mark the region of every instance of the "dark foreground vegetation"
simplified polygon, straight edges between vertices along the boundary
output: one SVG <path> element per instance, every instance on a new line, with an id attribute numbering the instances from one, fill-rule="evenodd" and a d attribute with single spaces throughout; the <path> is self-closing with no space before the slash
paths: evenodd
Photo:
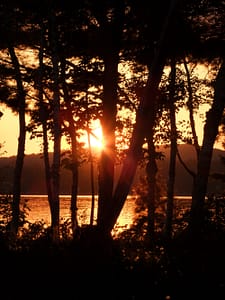
<path id="1" fill-rule="evenodd" d="M 1 227 L 1 238 L 0 242 L 1 260 L 1 299 L 122 299 L 182 299 L 225 299 L 225 234 L 223 213 L 215 210 L 215 205 L 211 203 L 207 210 L 204 227 L 200 232 L 194 234 L 184 222 L 188 216 L 188 211 L 180 220 L 176 219 L 174 227 L 179 228 L 170 241 L 166 241 L 160 230 L 155 236 L 154 240 L 147 237 L 145 229 L 145 217 L 140 217 L 131 228 L 113 237 L 105 236 L 94 226 L 85 226 L 80 229 L 80 234 L 74 240 L 69 237 L 66 223 L 61 228 L 61 239 L 58 244 L 53 244 L 49 236 L 49 229 L 44 227 L 42 223 L 30 224 L 16 240 L 10 239 L 5 228 Z"/>

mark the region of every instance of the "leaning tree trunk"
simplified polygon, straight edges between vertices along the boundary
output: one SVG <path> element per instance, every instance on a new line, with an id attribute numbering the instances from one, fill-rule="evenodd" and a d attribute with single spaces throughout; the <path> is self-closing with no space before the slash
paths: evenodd
<path id="1" fill-rule="evenodd" d="M 158 46 L 155 52 L 155 56 L 152 63 L 144 95 L 141 100 L 136 116 L 136 120 L 128 152 L 123 164 L 123 166 L 113 197 L 112 207 L 109 209 L 105 225 L 105 230 L 110 231 L 112 230 L 123 207 L 133 181 L 136 171 L 138 161 L 141 155 L 143 142 L 145 137 L 148 136 L 147 130 L 152 127 L 154 123 L 153 115 L 158 88 L 166 61 L 165 54 L 167 43 L 169 39 L 169 35 L 171 31 L 173 16 L 178 0 L 172 0 L 170 5 L 169 10 L 162 28 Z"/>
<path id="2" fill-rule="evenodd" d="M 13 187 L 13 194 L 12 213 L 11 232 L 15 235 L 18 233 L 19 225 L 20 208 L 21 186 L 21 180 L 24 160 L 25 142 L 26 133 L 25 114 L 25 92 L 23 86 L 22 78 L 20 70 L 19 62 L 14 49 L 11 44 L 8 49 L 10 54 L 12 63 L 14 68 L 17 87 L 18 113 L 19 111 L 19 132 L 18 145 L 16 161 L 14 172 Z"/>
<path id="3" fill-rule="evenodd" d="M 198 161 L 197 166 L 197 174 L 196 174 L 193 186 L 192 199 L 190 225 L 191 229 L 193 229 L 193 232 L 199 232 L 203 226 L 204 220 L 204 206 L 205 198 L 207 190 L 208 180 L 210 169 L 214 143 L 218 132 L 218 128 L 220 124 L 224 109 L 225 105 L 225 93 L 224 89 L 225 79 L 225 61 L 223 60 L 216 79 L 214 87 L 214 98 L 213 103 L 211 109 L 207 113 L 206 118 L 206 122 L 204 128 L 204 134 L 202 147 L 199 153 Z"/>

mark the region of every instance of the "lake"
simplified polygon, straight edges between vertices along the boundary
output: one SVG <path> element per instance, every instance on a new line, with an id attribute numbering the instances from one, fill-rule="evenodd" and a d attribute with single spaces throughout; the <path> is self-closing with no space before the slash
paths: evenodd
<path id="1" fill-rule="evenodd" d="M 38 221 L 42 221 L 49 225 L 50 223 L 50 211 L 48 201 L 46 195 L 22 195 L 22 202 L 27 199 L 27 204 L 30 210 L 28 214 L 28 221 L 33 222 Z M 126 229 L 130 227 L 134 220 L 136 215 L 135 211 L 136 203 L 135 205 L 136 196 L 128 196 L 126 200 L 120 215 L 117 221 L 116 228 L 120 231 Z M 78 210 L 78 222 L 80 226 L 89 224 L 90 220 L 91 204 L 91 195 L 79 195 L 78 198 L 78 204 L 77 202 Z M 63 221 L 70 219 L 70 195 L 60 195 L 60 219 Z M 176 196 L 175 199 L 176 199 L 175 204 L 179 203 L 180 208 L 187 207 L 190 203 L 191 196 Z M 94 223 L 96 225 L 97 211 L 97 195 L 95 198 Z"/>
<path id="2" fill-rule="evenodd" d="M 25 199 L 27 201 L 27 205 L 30 210 L 28 213 L 28 221 L 33 222 L 38 221 L 42 221 L 46 223 L 46 224 L 50 224 L 50 210 L 47 197 L 46 195 L 22 195 L 21 200 L 22 204 Z M 135 196 L 128 196 L 117 222 L 117 227 L 125 229 L 129 227 L 132 223 L 135 217 Z M 91 204 L 91 195 L 78 195 L 78 201 L 77 205 L 78 209 L 77 213 L 78 215 L 78 222 L 80 226 L 89 224 L 90 220 Z M 60 195 L 60 219 L 65 221 L 70 218 L 70 195 Z M 95 198 L 94 223 L 96 225 L 97 211 L 97 195 Z"/>

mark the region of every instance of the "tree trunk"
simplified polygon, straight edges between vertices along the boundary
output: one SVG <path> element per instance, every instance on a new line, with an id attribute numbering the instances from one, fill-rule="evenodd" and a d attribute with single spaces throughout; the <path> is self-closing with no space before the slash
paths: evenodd
<path id="1" fill-rule="evenodd" d="M 113 197 L 113 205 L 109 211 L 106 219 L 105 228 L 106 231 L 111 231 L 113 228 L 121 211 L 128 194 L 134 178 L 138 162 L 141 155 L 144 138 L 149 135 L 146 131 L 153 126 L 154 122 L 153 115 L 158 88 L 166 61 L 165 54 L 166 49 L 173 18 L 174 11 L 178 0 L 172 0 L 170 6 L 169 10 L 161 31 L 161 35 L 159 40 L 158 47 L 155 52 L 155 56 L 153 60 L 146 85 L 144 96 L 142 98 L 136 116 L 136 124 L 135 124 L 128 152 L 124 162 L 123 166 Z"/>
<path id="2" fill-rule="evenodd" d="M 73 117 L 73 110 L 70 101 L 70 97 L 67 84 L 66 81 L 66 62 L 65 57 L 61 57 L 61 66 L 62 72 L 61 70 L 62 86 L 64 95 L 64 99 L 66 107 L 66 115 L 69 123 L 68 130 L 70 136 L 71 144 L 71 168 L 72 176 L 71 199 L 70 209 L 71 213 L 71 218 L 73 237 L 75 237 L 78 229 L 77 208 L 77 204 L 78 182 L 78 161 L 77 156 L 78 158 L 77 151 L 77 136 L 74 118 Z"/>
<path id="3" fill-rule="evenodd" d="M 25 112 L 25 92 L 23 86 L 22 78 L 19 63 L 15 51 L 12 45 L 9 45 L 9 51 L 11 58 L 12 63 L 15 71 L 15 75 L 17 86 L 17 99 L 18 103 L 19 121 L 19 132 L 18 145 L 16 161 L 14 170 L 13 187 L 13 192 L 12 213 L 11 232 L 15 235 L 18 233 L 19 225 L 20 208 L 21 180 L 24 160 L 25 142 L 26 135 Z"/>
<path id="4" fill-rule="evenodd" d="M 91 192 L 91 205 L 90 222 L 90 226 L 93 226 L 94 222 L 94 218 L 95 202 L 95 196 L 94 179 L 94 165 L 92 151 L 91 143 L 90 138 L 90 134 L 89 127 L 87 131 L 88 139 L 89 156 L 90 166 L 90 174 Z"/>
<path id="5" fill-rule="evenodd" d="M 150 129 L 151 134 L 149 135 L 148 142 L 148 146 L 149 160 L 146 167 L 147 180 L 148 184 L 148 194 L 147 199 L 148 203 L 148 224 L 147 226 L 148 230 L 148 234 L 151 244 L 153 244 L 155 240 L 155 205 L 157 194 L 157 184 L 156 177 L 158 170 L 156 160 L 156 154 L 153 136 L 153 131 Z"/>
<path id="6" fill-rule="evenodd" d="M 77 146 L 76 133 L 74 125 L 72 124 L 70 129 L 71 135 L 70 133 L 71 139 L 71 144 L 72 164 L 72 179 L 71 198 L 71 203 L 70 207 L 71 211 L 71 217 L 72 227 L 73 237 L 75 237 L 77 233 L 78 228 L 77 209 L 77 203 L 78 183 L 78 171 L 77 152 Z"/>
<path id="7" fill-rule="evenodd" d="M 114 180 L 115 154 L 115 133 L 116 127 L 117 97 L 118 57 L 118 53 L 113 52 L 111 48 L 104 58 L 104 64 L 105 68 L 104 73 L 104 79 L 103 88 L 104 92 L 103 105 L 103 110 L 101 122 L 103 136 L 104 146 L 102 150 L 101 156 L 99 164 L 99 192 L 97 220 L 98 226 L 102 227 L 104 223 L 105 214 L 106 212 L 112 204 L 112 196 Z"/>
<path id="8" fill-rule="evenodd" d="M 211 109 L 207 113 L 206 118 L 206 122 L 204 128 L 204 132 L 203 143 L 199 155 L 197 166 L 197 173 L 194 180 L 192 196 L 191 214 L 190 225 L 194 232 L 199 232 L 203 226 L 204 218 L 204 205 L 208 182 L 214 143 L 218 132 L 218 128 L 220 124 L 224 109 L 225 103 L 225 94 L 224 90 L 225 76 L 225 61 L 223 60 L 217 76 L 214 88 L 214 98 L 213 103 Z"/>
<path id="9" fill-rule="evenodd" d="M 118 72 L 119 54 L 121 47 L 121 36 L 123 32 L 125 6 L 123 1 L 117 1 L 115 3 L 111 21 L 108 17 L 103 16 L 99 18 L 103 35 L 102 36 L 104 43 L 103 57 L 104 63 L 103 94 L 103 108 L 101 121 L 104 145 L 99 164 L 99 196 L 98 200 L 97 223 L 100 230 L 104 230 L 108 212 L 112 204 L 112 196 L 114 187 L 115 149 L 115 139 L 116 121 L 118 97 L 117 93 L 118 85 Z M 107 16 L 109 10 L 108 3 L 106 1 L 103 5 Z"/>
<path id="10" fill-rule="evenodd" d="M 51 171 L 49 158 L 48 139 L 47 123 L 48 115 L 45 105 L 43 97 L 43 84 L 42 80 L 43 76 L 43 69 L 44 67 L 43 62 L 44 52 L 43 54 L 44 48 L 44 26 L 42 20 L 41 22 L 41 33 L 40 40 L 39 61 L 39 76 L 38 80 L 39 108 L 40 106 L 39 112 L 40 120 L 42 125 L 43 141 L 43 154 L 44 162 L 45 176 L 46 188 L 47 192 L 51 218 L 52 219 L 53 210 L 52 191 L 52 184 Z"/>
<path id="11" fill-rule="evenodd" d="M 58 64 L 59 64 L 57 41 L 57 29 L 54 11 L 50 15 L 50 27 L 52 55 L 53 75 L 53 136 L 54 140 L 53 149 L 52 175 L 52 181 L 53 203 L 52 224 L 51 222 L 52 234 L 53 242 L 57 243 L 59 239 L 59 231 L 60 213 L 59 202 L 60 180 L 60 165 L 61 143 L 61 129 L 60 110 L 60 106 L 59 83 L 59 68 Z"/>
<path id="12" fill-rule="evenodd" d="M 176 119 L 175 106 L 174 101 L 175 103 L 175 94 L 176 72 L 176 64 L 174 59 L 172 59 L 171 66 L 171 73 L 169 97 L 169 101 L 170 107 L 169 105 L 170 115 L 170 124 L 171 129 L 170 133 L 171 137 L 170 136 L 171 144 L 170 151 L 169 172 L 167 188 L 167 205 L 166 214 L 165 231 L 165 235 L 168 240 L 170 240 L 172 236 L 173 213 L 174 209 L 174 189 L 175 179 L 176 163 L 177 141 Z"/>
<path id="13" fill-rule="evenodd" d="M 188 100 L 187 104 L 189 112 L 189 118 L 192 132 L 194 144 L 195 149 L 197 157 L 197 159 L 200 151 L 200 147 L 198 141 L 198 137 L 196 131 L 194 117 L 193 100 L 193 94 L 192 90 L 190 74 L 188 68 L 186 61 L 184 59 L 184 65 L 186 73 L 187 78 L 188 90 Z"/>

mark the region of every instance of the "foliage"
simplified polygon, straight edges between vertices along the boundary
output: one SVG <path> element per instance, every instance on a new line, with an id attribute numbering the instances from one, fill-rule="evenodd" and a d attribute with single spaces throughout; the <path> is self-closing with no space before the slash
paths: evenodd
<path id="1" fill-rule="evenodd" d="M 213 195 L 210 195 L 207 199 L 206 203 L 205 204 L 205 219 L 206 223 L 211 224 L 217 229 L 223 231 L 225 230 L 225 199 L 224 195 L 217 196 Z"/>
<path id="2" fill-rule="evenodd" d="M 186 284 L 193 281 L 189 279 L 197 276 L 194 272 L 199 272 L 201 280 L 205 284 L 206 277 L 221 263 L 219 271 L 225 263 L 219 260 L 218 255 L 224 255 L 223 248 L 217 248 L 212 250 L 217 242 L 219 247 L 223 247 L 221 238 L 224 234 L 225 229 L 224 200 L 220 199 L 220 210 L 216 212 L 216 198 L 207 200 L 205 219 L 206 223 L 204 237 L 198 237 L 199 241 L 192 240 L 190 236 L 186 235 L 186 226 L 177 226 L 179 229 L 170 246 L 163 240 L 163 236 L 159 234 L 153 246 L 146 236 L 146 218 L 142 213 L 130 228 L 121 232 L 113 238 L 112 247 L 106 264 L 104 256 L 96 254 L 106 250 L 106 242 L 97 242 L 96 238 L 90 235 L 96 235 L 96 227 L 80 229 L 81 234 L 76 240 L 72 240 L 70 234 L 70 220 L 62 220 L 60 229 L 61 239 L 58 245 L 52 245 L 49 228 L 43 222 L 27 223 L 14 243 L 9 245 L 9 240 L 5 240 L 5 245 L 2 244 L 7 236 L 7 230 L 3 230 L 3 224 L 1 228 L 1 250 L 5 251 L 12 262 L 11 271 L 16 266 L 20 266 L 20 274 L 32 274 L 32 280 L 37 276 L 36 271 L 40 272 L 38 276 L 53 276 L 50 278 L 58 278 L 61 286 L 68 285 L 68 280 L 78 280 L 79 276 L 86 276 L 85 285 L 88 281 L 89 275 L 96 274 L 99 280 L 99 270 L 104 266 L 104 276 L 113 275 L 111 284 L 114 284 L 114 293 L 121 291 L 126 291 L 126 295 L 140 299 L 144 299 L 142 294 L 150 291 L 146 289 L 151 287 L 151 294 L 155 296 L 154 299 L 167 299 L 164 297 L 179 293 L 177 282 L 181 285 L 192 289 L 192 285 Z M 217 274 L 210 283 L 212 287 L 223 280 L 222 276 Z M 7 217 L 7 210 L 11 208 L 3 201 L 7 196 L 2 199 L 1 207 Z M 174 220 L 174 226 L 181 222 L 185 223 L 186 217 Z M 75 269 L 78 271 L 70 278 L 71 271 Z M 199 264 L 205 270 L 200 272 L 198 268 Z M 204 284 L 204 289 L 198 288 L 202 294 L 206 288 Z M 119 294 L 112 299 L 120 299 Z M 92 284 L 95 280 L 95 275 L 92 279 Z M 196 256 L 200 250 L 200 257 Z M 217 235 L 221 240 L 216 240 Z"/>
<path id="3" fill-rule="evenodd" d="M 12 203 L 12 196 L 10 195 L 1 195 L 0 198 L 0 232 L 2 233 L 6 233 L 11 221 L 12 215 L 12 209 L 11 211 Z M 25 203 L 22 203 L 20 212 L 19 221 L 19 226 L 21 227 L 25 226 L 28 222 L 27 220 L 27 216 L 29 211 L 29 207 L 27 205 L 27 201 L 23 202 Z"/>

